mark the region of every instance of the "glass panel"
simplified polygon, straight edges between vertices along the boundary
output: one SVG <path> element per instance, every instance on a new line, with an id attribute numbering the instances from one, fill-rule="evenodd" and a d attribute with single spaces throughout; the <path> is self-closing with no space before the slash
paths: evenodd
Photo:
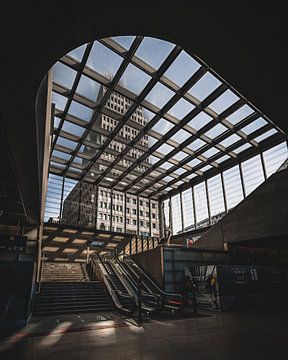
<path id="1" fill-rule="evenodd" d="M 243 151 L 251 147 L 252 145 L 249 143 L 245 143 L 247 144 L 244 144 L 241 146 L 233 150 L 233 153 L 234 151 L 237 155 L 238 154 Z"/>
<path id="2" fill-rule="evenodd" d="M 204 227 L 209 225 L 208 207 L 207 202 L 206 191 L 204 182 L 203 182 L 199 184 L 197 184 L 194 188 L 194 195 L 195 203 L 197 227 L 198 228 Z"/>
<path id="3" fill-rule="evenodd" d="M 80 45 L 82 46 L 75 48 L 77 49 L 74 49 L 67 54 L 68 55 L 71 57 L 75 59 L 79 62 L 81 62 L 83 56 L 85 51 L 86 47 L 87 44 L 83 44 L 85 45 Z"/>
<path id="4" fill-rule="evenodd" d="M 93 114 L 93 110 L 85 106 L 74 101 L 72 101 L 68 112 L 69 114 L 85 121 L 88 122 L 91 120 Z"/>
<path id="5" fill-rule="evenodd" d="M 181 52 L 167 70 L 164 75 L 166 77 L 173 81 L 175 84 L 181 87 L 185 84 L 200 67 L 200 64 L 194 59 L 184 51 L 181 51 Z"/>
<path id="6" fill-rule="evenodd" d="M 81 227 L 88 228 L 95 227 L 95 216 L 96 210 L 95 212 L 96 200 L 96 189 L 97 189 L 95 185 L 86 183 L 82 182 L 78 184 L 81 186 L 80 196 L 79 203 L 80 201 L 79 225 L 77 225 Z M 70 196 L 71 198 L 71 193 Z"/>
<path id="7" fill-rule="evenodd" d="M 58 223 L 60 219 L 61 198 L 62 188 L 63 177 L 52 174 L 49 174 L 48 181 L 47 193 L 46 198 L 46 203 L 44 219 L 45 222 L 54 222 Z"/>
<path id="8" fill-rule="evenodd" d="M 159 161 L 159 158 L 156 157 L 152 155 L 151 155 L 148 157 L 149 161 L 147 161 L 151 164 L 154 164 Z"/>
<path id="9" fill-rule="evenodd" d="M 199 130 L 209 123 L 212 119 L 212 117 L 211 117 L 204 112 L 201 112 L 191 120 L 188 124 L 189 125 L 193 128 L 198 131 Z"/>
<path id="10" fill-rule="evenodd" d="M 229 155 L 225 155 L 216 160 L 216 163 L 221 163 L 226 160 L 230 158 L 230 156 Z"/>
<path id="11" fill-rule="evenodd" d="M 178 161 L 180 161 L 187 157 L 188 156 L 189 156 L 188 154 L 181 151 L 177 152 L 179 153 L 175 153 L 177 154 L 173 156 L 172 159 L 174 159 Z"/>
<path id="12" fill-rule="evenodd" d="M 205 166 L 200 169 L 202 172 L 203 170 L 203 172 L 208 170 L 212 168 L 212 165 L 209 164 Z"/>
<path id="13" fill-rule="evenodd" d="M 211 148 L 200 155 L 206 156 L 204 157 L 208 158 L 220 152 L 219 151 L 219 150 L 213 147 Z"/>
<path id="14" fill-rule="evenodd" d="M 260 142 L 277 133 L 277 130 L 276 129 L 272 129 L 255 138 L 255 141 Z"/>
<path id="15" fill-rule="evenodd" d="M 221 85 L 221 82 L 214 76 L 209 72 L 206 72 L 204 76 L 202 76 L 200 80 L 189 90 L 189 94 L 190 94 L 195 97 L 199 100 L 202 101 L 209 95 L 218 87 Z"/>
<path id="16" fill-rule="evenodd" d="M 77 136 L 80 137 L 82 136 L 85 130 L 86 129 L 82 127 L 72 123 L 68 121 L 64 121 L 63 125 L 61 130 L 62 130 Z"/>
<path id="17" fill-rule="evenodd" d="M 166 155 L 174 149 L 173 147 L 165 143 L 164 144 L 160 146 L 157 150 L 157 152 L 159 152 L 165 155 Z"/>
<path id="18" fill-rule="evenodd" d="M 79 210 L 80 194 L 80 183 L 74 180 L 66 178 L 64 184 L 63 200 L 63 204 L 62 223 L 69 225 L 79 226 L 78 225 Z"/>
<path id="19" fill-rule="evenodd" d="M 77 144 L 77 142 L 72 141 L 60 136 L 59 135 L 56 143 L 56 145 L 58 145 L 63 146 L 69 148 L 69 149 L 74 150 L 76 148 Z"/>
<path id="20" fill-rule="evenodd" d="M 148 147 L 151 147 L 159 140 L 151 136 L 148 136 Z"/>
<path id="21" fill-rule="evenodd" d="M 183 218 L 184 232 L 187 231 L 191 230 L 195 228 L 195 223 L 194 214 L 192 197 L 192 193 L 191 189 L 189 189 L 187 190 L 182 192 L 183 213 Z"/>
<path id="22" fill-rule="evenodd" d="M 122 58 L 114 52 L 109 49 L 105 46 L 96 41 L 95 41 L 92 48 L 91 52 L 87 61 L 87 66 L 104 76 L 110 80 L 112 80 L 116 73 L 122 61 Z"/>
<path id="23" fill-rule="evenodd" d="M 135 38 L 135 36 L 118 36 L 110 38 L 112 39 L 122 46 L 124 48 L 127 50 L 130 48 Z"/>
<path id="24" fill-rule="evenodd" d="M 194 140 L 191 144 L 187 145 L 188 148 L 194 151 L 196 151 L 205 145 L 207 145 L 207 143 L 200 139 L 195 139 L 197 140 Z"/>
<path id="25" fill-rule="evenodd" d="M 141 43 L 134 56 L 136 56 L 156 69 L 160 67 L 171 51 L 175 45 L 169 42 L 160 39 L 145 37 Z"/>
<path id="26" fill-rule="evenodd" d="M 258 155 L 242 163 L 242 169 L 244 184 L 245 192 L 246 196 L 248 195 L 264 181 L 264 177 L 262 165 L 260 155 Z"/>
<path id="27" fill-rule="evenodd" d="M 189 102 L 182 98 L 168 111 L 168 114 L 173 116 L 180 120 L 183 118 L 195 108 L 196 107 Z"/>
<path id="28" fill-rule="evenodd" d="M 151 129 L 157 132 L 162 135 L 166 134 L 172 127 L 173 129 L 174 124 L 161 118 Z"/>
<path id="29" fill-rule="evenodd" d="M 171 198 L 172 211 L 173 235 L 177 234 L 181 232 L 182 232 L 182 226 L 181 211 L 180 198 L 180 194 L 177 194 Z"/>
<path id="30" fill-rule="evenodd" d="M 239 97 L 230 90 L 229 89 L 227 90 L 215 100 L 210 104 L 209 103 L 209 108 L 210 108 L 218 114 L 220 114 L 229 107 L 233 104 L 238 100 L 239 100 Z"/>
<path id="31" fill-rule="evenodd" d="M 52 92 L 52 103 L 54 103 L 57 110 L 64 111 L 64 109 L 66 105 L 68 99 L 65 97 L 61 95 L 54 92 Z"/>
<path id="32" fill-rule="evenodd" d="M 194 159 L 188 162 L 187 165 L 189 165 L 193 167 L 194 167 L 202 162 L 202 161 L 197 158 L 194 158 Z"/>
<path id="33" fill-rule="evenodd" d="M 236 206 L 239 202 L 243 200 L 243 193 L 242 189 L 240 173 L 239 166 L 237 165 L 223 172 L 224 186 L 226 198 L 227 206 L 228 210 Z"/>
<path id="34" fill-rule="evenodd" d="M 186 170 L 182 168 L 179 168 L 172 173 L 179 175 L 180 175 L 187 171 L 188 170 Z"/>
<path id="35" fill-rule="evenodd" d="M 182 143 L 190 137 L 193 136 L 190 133 L 182 129 L 181 129 L 173 135 L 170 139 L 175 141 L 181 144 Z"/>
<path id="36" fill-rule="evenodd" d="M 267 124 L 267 123 L 268 122 L 261 117 L 256 120 L 242 128 L 240 129 L 247 135 L 248 135 L 252 133 L 262 127 Z"/>
<path id="37" fill-rule="evenodd" d="M 158 108 L 162 108 L 172 97 L 175 93 L 160 83 L 157 83 L 149 93 L 145 99 L 148 102 L 158 107 Z"/>
<path id="38" fill-rule="evenodd" d="M 249 106 L 245 104 L 246 105 L 244 105 L 236 111 L 226 118 L 230 123 L 234 125 L 238 123 L 242 120 L 244 119 L 254 112 L 254 110 Z"/>
<path id="39" fill-rule="evenodd" d="M 57 150 L 53 150 L 52 155 L 53 156 L 55 156 L 63 159 L 67 161 L 69 161 L 71 157 L 71 155 Z"/>
<path id="40" fill-rule="evenodd" d="M 172 164 L 168 162 L 164 162 L 164 163 L 160 165 L 160 167 L 166 169 L 166 170 L 170 169 L 173 165 Z"/>
<path id="41" fill-rule="evenodd" d="M 99 104 L 101 99 L 103 95 L 104 87 L 95 81 L 91 79 L 84 75 L 82 75 L 79 82 L 76 92 L 77 93 L 89 99 L 98 104 Z"/>
<path id="42" fill-rule="evenodd" d="M 55 116 L 53 118 L 53 128 L 56 128 L 56 130 L 59 126 L 61 119 Z"/>
<path id="43" fill-rule="evenodd" d="M 151 77 L 144 72 L 137 68 L 137 67 L 130 63 L 123 74 L 119 82 L 119 84 L 130 91 L 135 95 L 139 95 L 151 79 Z"/>
<path id="44" fill-rule="evenodd" d="M 226 127 L 221 124 L 217 124 L 217 125 L 213 127 L 208 131 L 204 134 L 207 136 L 211 138 L 211 139 L 215 139 L 217 137 L 221 134 L 228 130 Z"/>
<path id="45" fill-rule="evenodd" d="M 213 224 L 218 221 L 219 217 L 223 217 L 222 216 L 225 211 L 224 200 L 222 185 L 221 179 L 221 175 L 219 174 L 207 180 L 208 193 L 210 209 L 211 219 L 211 223 Z"/>
<path id="46" fill-rule="evenodd" d="M 170 228 L 170 218 L 169 203 L 169 199 L 168 199 L 163 202 L 164 206 L 164 221 L 163 221 L 165 225 L 166 228 Z"/>
<path id="47" fill-rule="evenodd" d="M 57 62 L 53 67 L 53 81 L 64 86 L 65 87 L 69 89 L 71 89 L 75 79 L 76 75 L 76 71 L 63 64 L 59 62 Z"/>
<path id="48" fill-rule="evenodd" d="M 267 177 L 268 177 L 278 170 L 278 169 L 287 158 L 288 156 L 287 144 L 288 143 L 284 142 L 267 150 L 263 153 L 264 163 L 266 171 Z"/>
<path id="49" fill-rule="evenodd" d="M 237 142 L 242 139 L 241 137 L 235 134 L 232 134 L 232 135 L 221 141 L 219 144 L 225 147 L 228 147 L 233 144 Z"/>

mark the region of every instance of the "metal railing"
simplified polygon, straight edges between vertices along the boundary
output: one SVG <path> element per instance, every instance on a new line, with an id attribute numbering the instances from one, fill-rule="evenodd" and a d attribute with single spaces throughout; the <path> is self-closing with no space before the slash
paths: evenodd
<path id="1" fill-rule="evenodd" d="M 162 302 L 162 306 L 166 306 L 178 308 L 183 306 L 184 304 L 182 295 L 178 293 L 172 293 L 163 291 L 138 265 L 126 254 L 121 255 L 122 259 L 123 257 L 123 261 L 130 269 L 130 270 L 134 272 L 135 276 L 139 277 L 140 273 L 143 280 L 143 282 L 148 282 L 147 286 L 152 286 L 152 291 L 157 292 L 161 297 Z"/>
<path id="2" fill-rule="evenodd" d="M 98 253 L 93 253 L 90 257 L 89 266 L 93 276 L 94 280 L 99 279 L 104 283 L 115 305 L 118 309 L 122 310 L 131 314 L 137 309 L 136 300 L 131 294 L 126 294 L 119 290 L 111 277 L 107 271 L 104 263 Z M 124 306 L 120 301 L 124 299 L 127 300 L 127 299 L 131 301 L 132 308 L 130 309 Z"/>

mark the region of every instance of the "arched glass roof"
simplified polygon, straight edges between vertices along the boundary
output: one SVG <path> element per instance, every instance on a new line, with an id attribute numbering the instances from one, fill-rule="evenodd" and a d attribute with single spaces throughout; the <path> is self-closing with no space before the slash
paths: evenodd
<path id="1" fill-rule="evenodd" d="M 53 67 L 53 86 L 52 101 L 55 105 L 53 135 L 50 165 L 50 173 L 88 182 L 147 197 L 158 198 L 187 187 L 203 178 L 212 176 L 222 170 L 233 166 L 241 161 L 283 141 L 287 136 L 246 99 L 228 84 L 201 60 L 190 55 L 178 46 L 166 41 L 149 37 L 135 36 L 120 36 L 98 40 L 81 46 L 62 57 Z"/>

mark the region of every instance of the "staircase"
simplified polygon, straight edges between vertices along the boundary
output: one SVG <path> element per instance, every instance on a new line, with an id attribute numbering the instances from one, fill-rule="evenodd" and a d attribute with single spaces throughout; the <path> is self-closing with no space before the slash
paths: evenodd
<path id="1" fill-rule="evenodd" d="M 89 277 L 86 270 L 86 265 L 75 263 L 46 263 L 43 270 L 41 292 L 36 297 L 32 314 L 33 316 L 52 315 L 86 312 L 93 312 L 108 311 L 112 309 L 110 301 L 101 282 L 99 281 L 90 281 Z"/>

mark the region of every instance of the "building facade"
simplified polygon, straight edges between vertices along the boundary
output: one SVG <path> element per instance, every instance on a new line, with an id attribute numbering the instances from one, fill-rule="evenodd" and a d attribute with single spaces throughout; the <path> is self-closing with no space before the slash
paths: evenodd
<path id="1" fill-rule="evenodd" d="M 94 185 L 83 181 L 77 183 L 73 189 L 63 202 L 62 222 L 66 224 L 75 225 L 85 227 L 95 227 L 101 229 L 140 235 L 147 236 L 159 237 L 159 216 L 158 201 L 140 197 L 130 194 L 126 194 L 120 191 L 111 191 L 111 188 Z M 106 139 L 105 131 L 112 132 L 131 105 L 131 101 L 124 96 L 114 92 L 106 103 L 104 110 L 96 120 L 93 130 L 88 136 L 88 142 L 91 146 L 85 145 L 84 152 L 89 153 L 93 152 L 96 146 L 103 144 Z M 90 174 L 101 174 L 116 157 L 115 153 L 121 153 L 129 142 L 133 140 L 147 123 L 143 108 L 139 106 L 119 132 L 120 137 L 111 141 L 106 152 L 103 152 L 97 162 L 93 167 Z M 127 154 L 126 158 L 121 159 L 118 165 L 123 169 L 127 168 L 138 158 L 143 154 L 142 147 L 147 151 L 148 145 L 148 135 L 144 135 L 138 143 L 139 146 L 131 148 Z M 107 176 L 111 181 L 123 172 L 114 168 Z M 97 102 L 105 95 L 106 89 L 102 86 L 99 91 Z M 146 167 L 142 165 L 137 165 L 137 172 L 140 173 L 146 170 Z M 127 180 L 133 180 L 135 175 L 128 175 Z M 83 165 L 88 161 L 83 159 Z M 149 164 L 149 158 L 145 160 Z"/>

